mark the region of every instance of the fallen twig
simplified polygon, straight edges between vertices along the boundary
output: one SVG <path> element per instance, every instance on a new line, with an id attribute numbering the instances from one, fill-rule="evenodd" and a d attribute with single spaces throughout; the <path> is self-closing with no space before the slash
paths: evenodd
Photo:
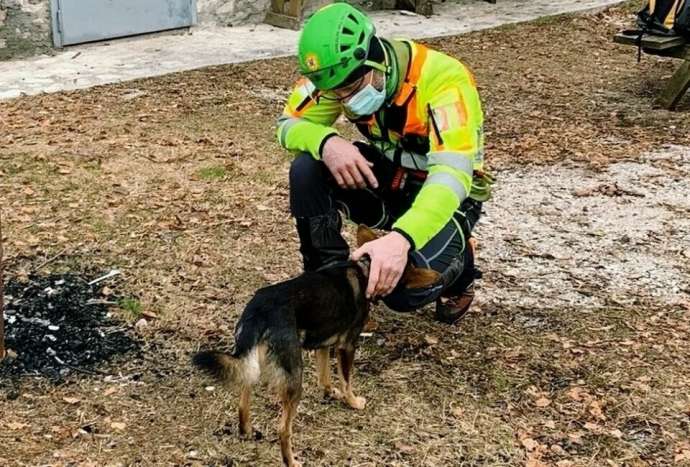
<path id="1" fill-rule="evenodd" d="M 91 299 L 86 302 L 86 305 L 118 305 L 118 302 L 105 300 L 101 299 Z"/>
<path id="2" fill-rule="evenodd" d="M 104 372 L 97 370 L 89 370 L 82 368 L 77 367 L 64 362 L 60 363 L 60 364 L 72 370 L 77 372 L 94 376 L 112 376 L 112 374 Z"/>
<path id="3" fill-rule="evenodd" d="M 67 247 L 60 251 L 60 252 L 46 260 L 42 263 L 37 266 L 37 267 L 33 268 L 31 272 L 36 272 L 55 260 L 64 254 L 67 250 Z"/>

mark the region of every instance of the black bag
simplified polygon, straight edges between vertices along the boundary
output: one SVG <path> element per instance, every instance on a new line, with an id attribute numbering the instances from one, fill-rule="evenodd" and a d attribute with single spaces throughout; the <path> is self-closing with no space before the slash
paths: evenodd
<path id="1" fill-rule="evenodd" d="M 678 35 L 676 20 L 680 11 L 685 11 L 686 16 L 690 14 L 688 0 L 649 0 L 647 4 L 638 14 L 638 23 L 643 33 L 658 35 L 669 36 Z"/>

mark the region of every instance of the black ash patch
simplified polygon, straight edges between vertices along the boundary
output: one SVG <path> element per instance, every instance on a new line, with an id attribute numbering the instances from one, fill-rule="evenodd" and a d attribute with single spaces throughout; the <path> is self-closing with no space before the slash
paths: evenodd
<path id="1" fill-rule="evenodd" d="M 53 379 L 60 380 L 75 372 L 91 372 L 99 364 L 109 360 L 113 357 L 139 348 L 137 341 L 129 335 L 127 327 L 111 318 L 99 292 L 101 285 L 92 286 L 83 278 L 75 273 L 43 275 L 32 275 L 25 279 L 10 278 L 5 287 L 5 308 L 4 312 L 6 339 L 6 347 L 16 353 L 16 357 L 0 362 L 0 379 L 25 375 L 44 376 Z"/>

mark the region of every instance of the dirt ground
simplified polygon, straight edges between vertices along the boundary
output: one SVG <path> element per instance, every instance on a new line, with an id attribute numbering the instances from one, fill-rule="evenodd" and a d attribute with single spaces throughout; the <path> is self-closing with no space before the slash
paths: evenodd
<path id="1" fill-rule="evenodd" d="M 634 4 L 586 16 L 564 17 L 427 42 L 464 60 L 476 73 L 487 116 L 487 157 L 500 182 L 477 230 L 480 241 L 480 266 L 484 271 L 476 307 L 459 326 L 450 327 L 433 322 L 430 308 L 407 316 L 376 307 L 377 330 L 362 339 L 354 384 L 369 405 L 359 413 L 321 398 L 315 387 L 311 355 L 307 357 L 306 391 L 295 427 L 295 444 L 306 465 L 396 466 L 525 465 L 658 466 L 690 464 L 690 169 L 690 97 L 673 113 L 651 105 L 678 62 L 650 57 L 636 65 L 634 48 L 611 44 L 612 33 L 631 25 Z M 278 149 L 273 126 L 296 71 L 293 58 L 219 67 L 79 91 L 31 97 L 0 103 L 0 184 L 8 275 L 15 278 L 58 254 L 43 270 L 123 270 L 108 286 L 157 317 L 133 329 L 144 343 L 142 351 L 58 386 L 36 377 L 2 385 L 0 392 L 0 465 L 278 465 L 275 402 L 261 393 L 254 404 L 256 427 L 264 437 L 246 442 L 238 438 L 234 398 L 191 369 L 188 357 L 201 346 L 230 345 L 234 322 L 256 287 L 293 276 L 300 270 L 296 237 L 287 209 L 289 155 Z M 123 321 L 138 322 L 141 310 L 114 310 Z"/>

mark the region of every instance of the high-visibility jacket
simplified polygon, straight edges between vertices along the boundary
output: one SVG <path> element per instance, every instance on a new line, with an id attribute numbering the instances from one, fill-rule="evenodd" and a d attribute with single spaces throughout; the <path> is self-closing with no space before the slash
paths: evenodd
<path id="1" fill-rule="evenodd" d="M 426 171 L 428 175 L 411 208 L 396 221 L 392 228 L 403 232 L 413 243 L 413 249 L 420 249 L 447 224 L 464 199 L 468 197 L 481 201 L 489 199 L 491 178 L 483 172 L 484 152 L 483 114 L 480 100 L 473 75 L 461 62 L 449 56 L 411 41 L 385 41 L 384 45 L 388 53 L 397 85 L 380 111 L 366 121 L 352 119 L 362 134 L 391 160 L 405 168 Z M 323 142 L 338 131 L 332 126 L 344 110 L 342 104 L 326 95 L 320 98 L 314 86 L 308 79 L 302 78 L 296 84 L 278 121 L 278 140 L 283 147 L 294 152 L 308 152 L 319 160 Z"/>

